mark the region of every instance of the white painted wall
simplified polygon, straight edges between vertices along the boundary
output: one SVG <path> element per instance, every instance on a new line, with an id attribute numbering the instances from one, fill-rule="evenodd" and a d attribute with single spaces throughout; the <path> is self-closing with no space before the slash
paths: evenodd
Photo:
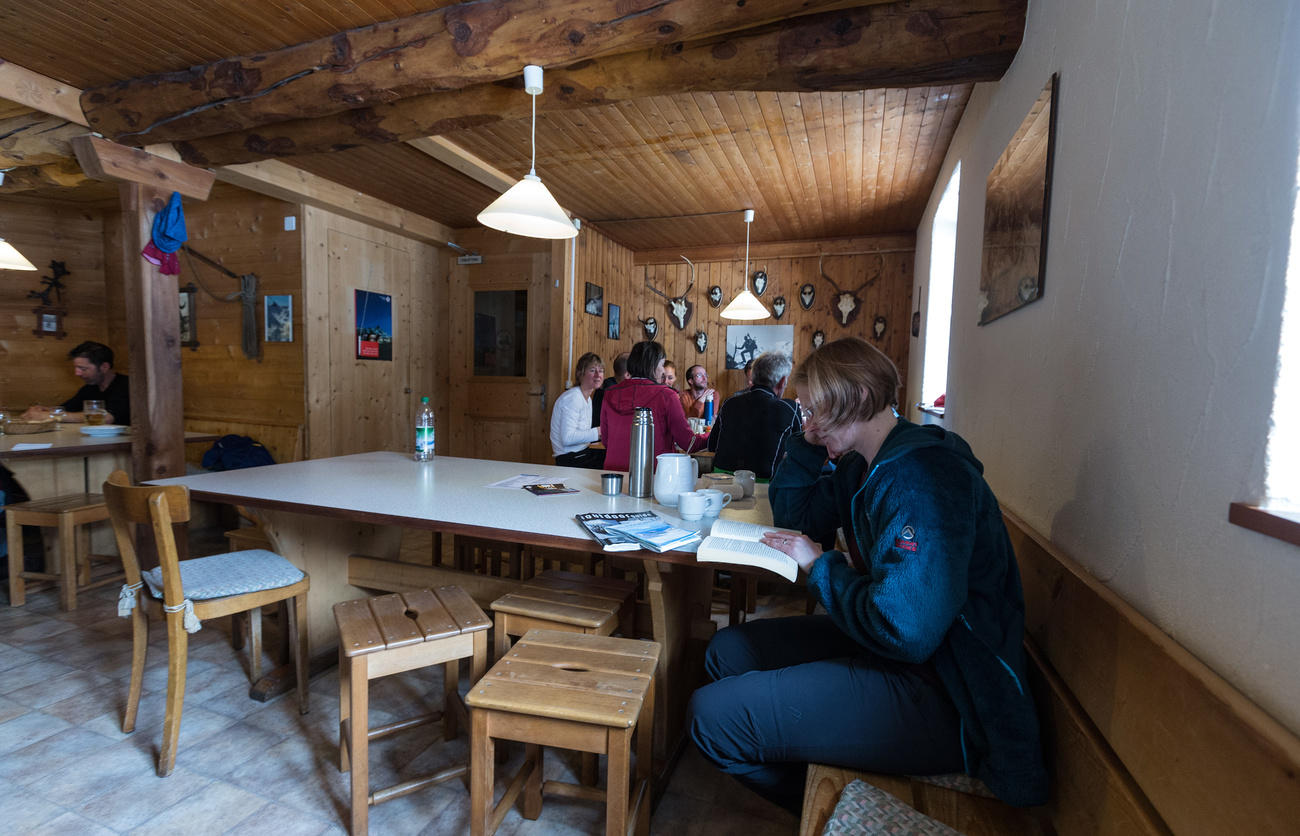
<path id="1" fill-rule="evenodd" d="M 1030 0 L 1026 36 L 1015 62 L 1001 82 L 978 87 L 963 118 L 918 235 L 917 277 L 928 273 L 929 225 L 949 171 L 963 162 L 946 423 L 970 440 L 1001 500 L 1284 724 L 1300 733 L 1300 549 L 1227 523 L 1229 502 L 1261 498 L 1300 132 L 1300 5 L 1290 0 L 1144 0 Z M 985 327 L 976 326 L 985 177 L 1052 71 L 1060 73 L 1057 151 L 1044 298 Z M 920 351 L 913 351 L 908 391 L 918 391 Z"/>

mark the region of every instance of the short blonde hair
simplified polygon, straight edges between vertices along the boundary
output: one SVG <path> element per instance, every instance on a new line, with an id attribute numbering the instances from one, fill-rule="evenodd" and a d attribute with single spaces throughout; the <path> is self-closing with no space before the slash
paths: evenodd
<path id="1" fill-rule="evenodd" d="M 580 356 L 576 365 L 576 377 L 581 378 L 587 369 L 594 365 L 603 367 L 603 363 L 599 355 L 592 352 L 587 352 Z"/>
<path id="2" fill-rule="evenodd" d="M 824 344 L 799 366 L 789 383 L 796 388 L 804 406 L 809 409 L 819 425 L 831 428 L 869 419 L 885 409 L 896 405 L 900 381 L 897 367 L 886 355 L 860 338 L 846 338 Z"/>

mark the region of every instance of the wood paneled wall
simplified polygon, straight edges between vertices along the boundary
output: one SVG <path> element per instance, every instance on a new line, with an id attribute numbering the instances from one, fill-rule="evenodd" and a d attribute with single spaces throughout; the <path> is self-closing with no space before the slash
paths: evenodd
<path id="1" fill-rule="evenodd" d="M 641 320 L 654 316 L 659 326 L 658 338 L 677 367 L 679 388 L 684 386 L 685 371 L 693 364 L 703 364 L 723 397 L 744 387 L 744 372 L 724 369 L 728 321 L 720 317 L 721 308 L 744 286 L 744 247 L 717 247 L 633 253 L 588 227 L 579 235 L 575 263 L 573 317 L 575 322 L 573 351 L 565 358 L 569 367 L 584 351 L 598 352 L 611 375 L 614 356 L 645 338 Z M 812 352 L 812 334 L 821 329 L 827 341 L 847 336 L 866 338 L 893 360 L 905 375 L 911 343 L 913 235 L 890 235 L 815 242 L 797 242 L 751 245 L 749 271 L 765 270 L 770 280 L 762 301 L 769 306 L 777 296 L 787 298 L 785 316 L 755 324 L 794 325 L 794 362 L 796 366 Z M 857 292 L 862 304 L 854 321 L 843 327 L 834 309 L 835 289 L 819 274 L 819 254 L 825 253 L 824 270 L 842 290 L 855 290 L 879 271 L 879 277 Z M 647 281 L 666 294 L 675 296 L 687 291 L 691 269 L 680 256 L 685 255 L 695 263 L 695 282 L 686 298 L 695 306 L 685 329 L 678 331 L 669 314 L 667 301 L 647 288 Z M 587 281 L 603 288 L 604 312 L 600 317 L 585 313 L 583 306 Z M 607 338 L 609 303 L 620 306 L 621 330 L 618 340 Z M 817 291 L 812 309 L 805 311 L 798 302 L 799 288 L 811 282 Z M 708 288 L 716 284 L 724 291 L 722 307 L 709 306 Z M 698 329 L 708 334 L 708 349 L 701 355 L 693 340 Z M 879 339 L 873 338 L 873 323 L 877 315 L 885 317 L 887 329 Z M 900 404 L 907 404 L 907 392 L 899 391 Z M 572 376 L 572 368 L 565 367 L 564 376 Z"/>
<path id="2" fill-rule="evenodd" d="M 88 338 L 110 345 L 115 351 L 115 366 L 125 371 L 128 366 L 124 341 L 115 341 L 105 317 L 110 309 L 121 313 L 121 294 L 106 302 L 103 248 L 104 215 L 97 210 L 61 204 L 0 200 L 0 234 L 38 267 L 37 271 L 0 271 L 0 406 L 24 408 L 33 403 L 61 403 L 82 385 L 72 372 L 66 352 Z M 68 312 L 63 323 L 66 337 L 35 336 L 36 317 L 32 310 L 41 302 L 27 297 L 28 291 L 44 289 L 40 277 L 53 275 L 49 267 L 51 260 L 63 262 L 70 273 L 64 277 L 63 306 Z"/>
<path id="3" fill-rule="evenodd" d="M 301 231 L 284 231 L 284 217 L 293 215 L 299 228 L 303 219 L 297 205 L 232 188 L 219 188 L 207 202 L 185 201 L 188 244 L 237 274 L 255 273 L 258 277 L 255 324 L 260 338 L 265 336 L 264 299 L 268 294 L 293 296 L 293 343 L 262 343 L 262 360 L 246 358 L 242 350 L 242 307 L 238 301 L 218 301 L 240 289 L 240 282 L 182 252 L 179 287 L 192 282 L 199 286 L 196 302 L 198 348 L 181 348 L 184 410 L 186 420 L 251 422 L 280 426 L 295 426 L 304 423 L 304 347 Z"/>

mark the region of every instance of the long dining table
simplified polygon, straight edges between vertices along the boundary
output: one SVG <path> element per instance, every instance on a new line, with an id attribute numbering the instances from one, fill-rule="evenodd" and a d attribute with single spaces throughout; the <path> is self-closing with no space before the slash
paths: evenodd
<path id="1" fill-rule="evenodd" d="M 428 462 L 413 461 L 409 456 L 391 452 L 375 452 L 158 480 L 150 484 L 188 486 L 193 500 L 256 507 L 276 550 L 311 575 L 307 620 L 313 656 L 338 645 L 332 609 L 335 602 L 365 596 L 368 590 L 392 591 L 456 583 L 484 606 L 518 582 L 460 571 L 432 560 L 415 564 L 399 559 L 402 529 L 422 529 L 583 552 L 599 550 L 574 517 L 578 513 L 652 510 L 684 527 L 707 530 L 711 520 L 684 522 L 652 499 L 603 495 L 599 471 L 544 465 L 439 456 Z M 716 629 L 711 617 L 713 570 L 726 565 L 697 563 L 693 545 L 663 554 L 644 550 L 618 553 L 619 558 L 640 560 L 645 573 L 651 635 L 662 647 L 655 739 L 656 761 L 665 766 L 682 740 L 687 700 L 700 680 L 703 647 Z M 772 524 L 764 486 L 753 497 L 731 502 L 721 516 L 764 525 Z M 576 493 L 540 496 L 518 488 L 492 487 L 496 483 L 525 474 L 578 489 Z"/>

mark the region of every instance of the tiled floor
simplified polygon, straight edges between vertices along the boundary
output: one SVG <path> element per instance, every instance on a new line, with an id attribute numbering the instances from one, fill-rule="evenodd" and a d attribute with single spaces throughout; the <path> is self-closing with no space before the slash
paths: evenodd
<path id="1" fill-rule="evenodd" d="M 192 637 L 177 769 L 165 780 L 155 776 L 166 683 L 166 632 L 155 625 L 136 730 L 127 736 L 120 731 L 131 656 L 129 622 L 116 617 L 116 588 L 81 594 L 76 612 L 60 613 L 52 590 L 31 595 L 25 608 L 0 607 L 0 833 L 273 833 L 277 836 L 346 832 L 348 779 L 337 767 L 338 682 L 337 667 L 311 680 L 311 713 L 299 716 L 292 692 L 265 704 L 247 699 L 246 655 L 231 649 L 225 620 L 208 623 Z M 745 790 L 689 749 L 680 761 L 652 817 L 652 833 L 764 836 L 795 833 L 797 819 Z M 468 793 L 458 780 L 373 807 L 372 834 L 456 834 L 468 832 Z M 437 727 L 426 727 L 371 743 L 372 785 L 386 784 L 467 758 L 466 736 L 445 744 L 435 735 Z M 512 809 L 498 832 L 502 834 L 573 834 L 602 832 L 603 811 L 599 805 L 548 797 L 539 821 L 527 821 Z M 440 668 L 385 678 L 371 683 L 373 724 L 418 712 L 424 694 L 440 695 Z M 547 775 L 573 774 L 577 756 L 548 752 Z M 520 753 L 497 774 L 513 771 Z M 768 601 L 769 608 L 788 606 L 790 601 Z"/>

